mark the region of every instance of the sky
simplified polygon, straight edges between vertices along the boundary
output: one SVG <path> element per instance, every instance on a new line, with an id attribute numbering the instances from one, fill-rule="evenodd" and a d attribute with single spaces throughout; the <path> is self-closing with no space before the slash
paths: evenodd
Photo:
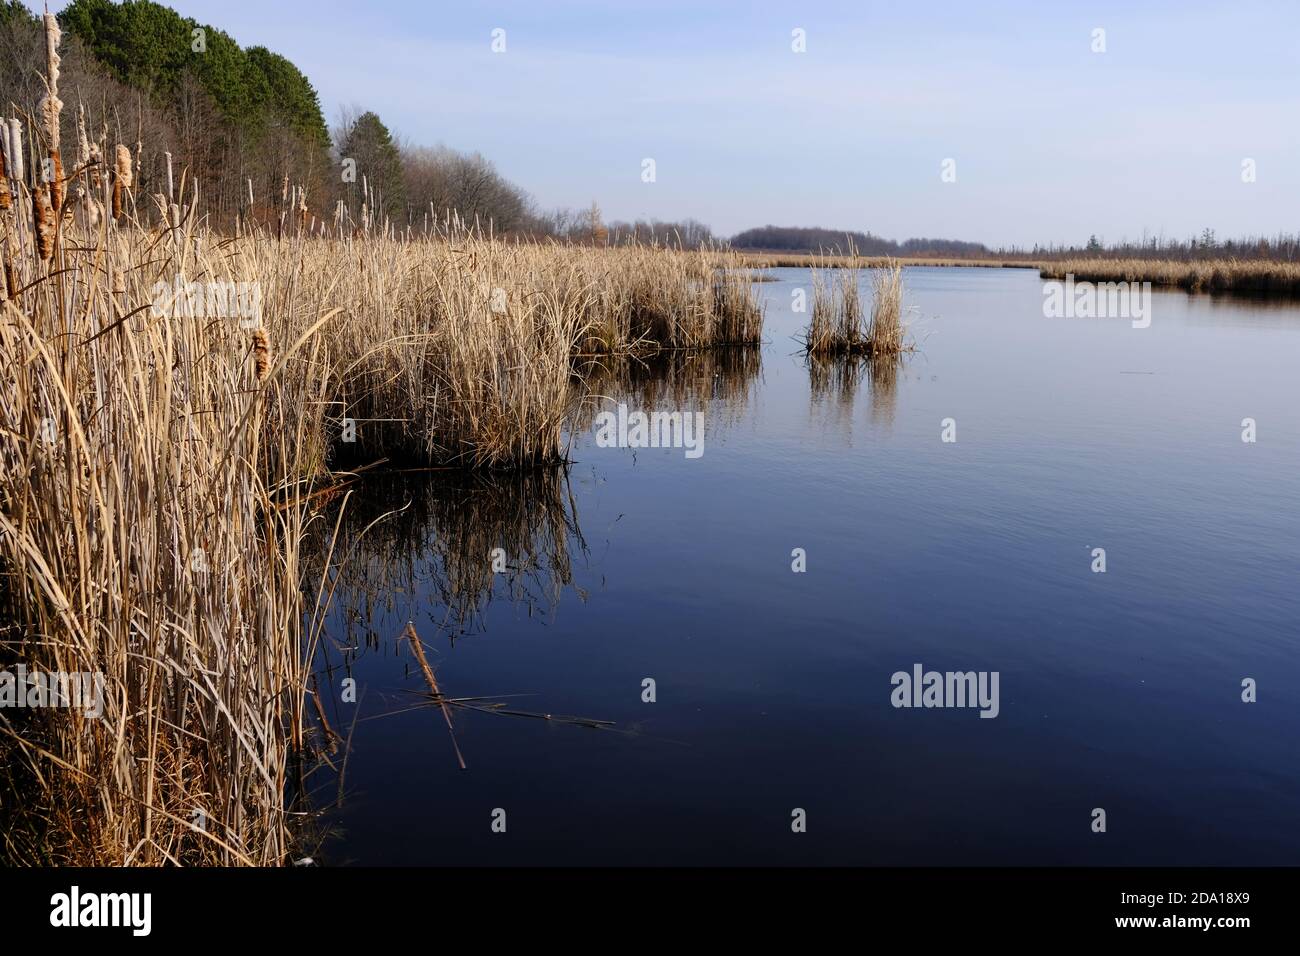
<path id="1" fill-rule="evenodd" d="M 1212 227 L 1220 237 L 1300 231 L 1300 2 L 954 2 L 719 2 L 663 0 L 519 0 L 515 2 L 388 0 L 173 0 L 174 10 L 227 31 L 243 46 L 263 45 L 291 59 L 314 83 L 331 126 L 344 105 L 372 109 L 405 141 L 481 152 L 546 208 L 600 205 L 607 220 L 696 218 L 724 236 L 764 223 L 860 230 L 895 239 L 923 236 L 966 239 L 998 246 L 1164 236 L 1182 238 Z M 645 159 L 654 160 L 654 182 L 643 181 Z M 492 50 L 496 30 L 504 31 L 504 53 Z M 1254 182 L 1242 181 L 1245 162 L 1253 160 Z M 805 51 L 795 52 L 795 30 L 803 30 Z"/>

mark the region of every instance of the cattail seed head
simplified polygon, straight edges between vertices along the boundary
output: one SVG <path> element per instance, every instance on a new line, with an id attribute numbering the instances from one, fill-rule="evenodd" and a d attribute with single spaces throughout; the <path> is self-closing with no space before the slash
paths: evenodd
<path id="1" fill-rule="evenodd" d="M 112 201 L 112 215 L 115 220 L 122 216 L 125 190 L 131 187 L 133 180 L 130 149 L 122 144 L 117 144 L 116 149 L 116 158 L 114 170 Z"/>
<path id="2" fill-rule="evenodd" d="M 4 283 L 9 298 L 14 300 L 17 296 L 20 286 L 20 282 L 17 265 L 17 255 L 10 232 L 6 230 L 3 246 L 4 250 Z"/>
<path id="3" fill-rule="evenodd" d="M 10 175 L 15 181 L 22 182 L 25 178 L 22 130 L 22 121 L 15 117 L 9 119 L 9 134 L 8 138 L 9 148 L 8 158 Z"/>
<path id="4" fill-rule="evenodd" d="M 132 156 L 129 147 L 119 143 L 116 147 L 116 174 L 123 187 L 128 189 L 133 186 Z"/>
<path id="5" fill-rule="evenodd" d="M 63 175 L 63 169 L 60 154 L 53 149 L 50 154 L 52 173 L 51 181 L 49 185 L 52 207 L 56 214 L 63 208 L 66 191 L 66 186 Z"/>
<path id="6" fill-rule="evenodd" d="M 33 206 L 38 253 L 41 259 L 48 262 L 53 255 L 56 224 L 55 215 L 50 202 L 49 191 L 45 185 L 41 183 L 33 192 Z"/>
<path id="7" fill-rule="evenodd" d="M 79 106 L 77 122 L 77 167 L 85 166 L 90 161 L 90 148 L 85 121 L 84 104 Z"/>
<path id="8" fill-rule="evenodd" d="M 11 206 L 11 201 L 7 173 L 7 168 L 6 157 L 7 149 L 0 151 L 0 211 L 8 210 Z M 4 134 L 7 143 L 7 129 Z"/>
<path id="9" fill-rule="evenodd" d="M 47 53 L 48 85 L 56 91 L 59 78 L 61 59 L 58 53 L 58 47 L 61 41 L 61 31 L 56 16 L 46 11 L 43 16 Z"/>
<path id="10" fill-rule="evenodd" d="M 46 44 L 47 68 L 45 83 L 47 92 L 38 105 L 38 112 L 42 116 L 50 150 L 57 151 L 60 143 L 60 127 L 59 120 L 63 104 L 58 97 L 58 87 L 61 59 L 57 50 L 61 40 L 61 33 L 57 20 L 53 14 L 46 12 L 43 17 Z"/>
<path id="11" fill-rule="evenodd" d="M 265 380 L 269 374 L 270 362 L 270 350 L 269 339 L 264 328 L 260 327 L 253 330 L 253 352 L 256 376 L 259 382 Z"/>

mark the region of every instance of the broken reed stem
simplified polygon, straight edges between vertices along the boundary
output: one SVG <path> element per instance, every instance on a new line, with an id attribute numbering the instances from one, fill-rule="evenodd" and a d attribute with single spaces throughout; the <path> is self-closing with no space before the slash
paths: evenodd
<path id="1" fill-rule="evenodd" d="M 433 671 L 428 662 L 423 649 L 421 641 L 412 624 L 408 622 L 404 631 L 404 636 L 406 636 L 435 700 L 439 702 L 441 710 L 449 730 L 458 762 L 461 769 L 466 769 L 466 764 L 456 739 L 450 708 L 444 700 Z"/>

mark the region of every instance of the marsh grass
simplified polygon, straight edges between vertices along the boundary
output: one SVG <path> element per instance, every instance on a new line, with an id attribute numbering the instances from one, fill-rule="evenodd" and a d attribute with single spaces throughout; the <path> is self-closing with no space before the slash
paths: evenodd
<path id="1" fill-rule="evenodd" d="M 91 722 L 65 710 L 28 713 L 22 727 L 0 715 L 10 743 L 9 764 L 45 817 L 29 841 L 8 847 L 11 859 L 104 864 L 203 863 L 275 865 L 290 854 L 284 806 L 290 755 L 309 731 L 306 674 L 322 634 L 324 579 L 307 576 L 298 557 L 302 535 L 325 521 L 313 497 L 342 465 L 382 459 L 506 474 L 562 464 L 582 397 L 573 384 L 573 363 L 594 327 L 605 326 L 607 355 L 686 355 L 724 341 L 757 344 L 763 318 L 746 285 L 715 256 L 635 249 L 597 250 L 507 243 L 473 234 L 418 238 L 216 237 L 187 209 L 181 227 L 149 227 L 136 218 L 128 195 L 120 222 L 104 217 L 97 231 L 60 232 L 49 264 L 36 255 L 11 260 L 27 290 L 5 301 L 0 351 L 7 381 L 0 402 L 0 556 L 6 577 L 6 656 L 47 670 L 103 670 L 110 688 L 104 719 Z M 244 330 L 235 317 L 206 315 L 170 291 L 155 311 L 156 283 L 172 288 L 176 275 L 190 282 L 258 283 L 265 326 Z M 448 551 L 449 603 L 475 593 L 455 613 L 471 615 L 491 577 L 485 538 Z"/>
<path id="2" fill-rule="evenodd" d="M 843 268 L 868 269 L 886 267 L 897 261 L 906 267 L 1040 268 L 1037 259 L 967 258 L 888 257 L 884 256 L 841 255 L 810 252 L 769 252 L 737 250 L 737 254 L 744 265 L 755 269 L 788 268 L 837 269 Z"/>
<path id="3" fill-rule="evenodd" d="M 902 265 L 896 261 L 871 272 L 872 296 L 869 314 L 864 307 L 861 292 L 861 271 L 850 263 L 831 272 L 815 268 L 812 275 L 812 305 L 810 323 L 804 334 L 804 351 L 810 355 L 826 356 L 835 355 L 855 357 L 891 355 L 910 350 L 904 320 Z"/>
<path id="4" fill-rule="evenodd" d="M 1043 263 L 1039 275 L 1046 279 L 1063 279 L 1070 274 L 1080 281 L 1103 282 L 1150 282 L 1155 286 L 1178 288 L 1190 292 L 1227 293 L 1267 296 L 1300 297 L 1300 263 L 1245 260 L 1212 260 L 1186 261 L 1123 259 L 1078 259 Z"/>
<path id="5" fill-rule="evenodd" d="M 548 586 L 568 581 L 564 507 L 556 481 L 528 475 L 565 462 L 568 432 L 583 403 L 573 364 L 589 348 L 609 357 L 679 354 L 737 343 L 756 356 L 763 310 L 736 256 L 722 249 L 694 252 L 648 247 L 597 248 L 509 242 L 455 223 L 414 236 L 373 220 L 324 226 L 299 215 L 268 230 L 246 221 L 232 237 L 206 227 L 200 198 L 182 173 L 174 195 L 138 195 L 129 151 L 102 133 L 49 187 L 13 165 L 7 167 L 0 231 L 0 664 L 45 671 L 103 673 L 106 689 L 100 719 L 70 708 L 0 709 L 1 801 L 7 826 L 0 853 L 8 863 L 280 865 L 291 859 L 302 772 L 327 723 L 313 669 L 320 654 L 339 560 L 341 465 L 386 459 L 503 477 L 518 484 L 515 508 L 485 519 L 472 487 L 438 499 L 445 601 L 452 616 L 470 620 L 498 588 L 487 555 L 498 545 L 517 563 L 544 551 Z M 208 290 L 218 285 L 256 287 L 261 301 L 257 316 L 214 312 Z M 59 157 L 57 137 L 32 129 L 35 155 Z M 322 557 L 303 560 L 308 535 Z"/>

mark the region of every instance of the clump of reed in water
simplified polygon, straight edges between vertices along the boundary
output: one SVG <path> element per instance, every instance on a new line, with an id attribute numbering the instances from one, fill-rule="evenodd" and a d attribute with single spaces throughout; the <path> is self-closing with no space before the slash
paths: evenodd
<path id="1" fill-rule="evenodd" d="M 873 296 L 869 315 L 864 308 L 860 291 L 860 271 L 854 264 L 840 268 L 829 278 L 824 270 L 813 270 L 812 318 L 804 336 L 804 351 L 811 355 L 878 356 L 894 354 L 910 350 L 903 320 L 903 297 L 902 266 L 896 260 L 885 267 L 872 271 Z"/>

